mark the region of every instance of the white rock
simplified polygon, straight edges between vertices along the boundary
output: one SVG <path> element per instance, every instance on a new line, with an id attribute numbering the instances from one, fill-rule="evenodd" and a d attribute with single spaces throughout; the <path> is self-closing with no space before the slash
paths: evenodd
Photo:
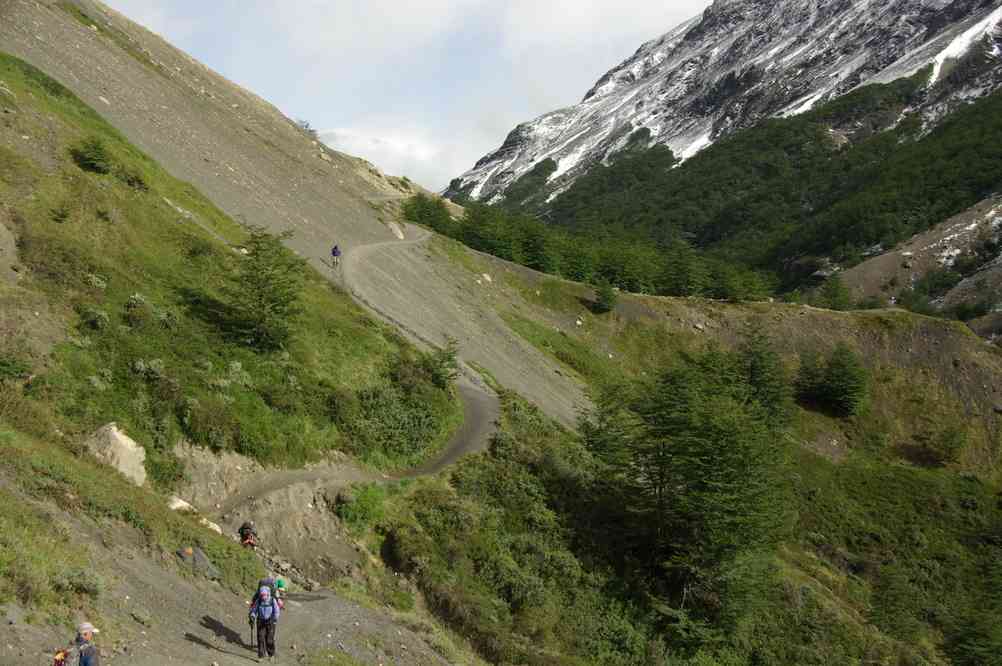
<path id="1" fill-rule="evenodd" d="M 217 524 L 203 517 L 199 521 L 200 524 L 205 527 L 220 535 L 224 534 L 221 527 Z"/>
<path id="2" fill-rule="evenodd" d="M 115 423 L 110 423 L 97 430 L 85 443 L 86 448 L 100 461 L 116 469 L 137 486 L 145 485 L 146 479 L 145 460 L 146 454 L 143 448 L 119 429 Z"/>
<path id="3" fill-rule="evenodd" d="M 482 276 L 484 280 L 485 281 L 489 284 L 493 283 L 492 277 L 488 274 L 484 273 Z"/>
<path id="4" fill-rule="evenodd" d="M 173 511 L 196 513 L 196 508 L 186 501 L 176 496 L 170 496 L 168 499 L 168 508 Z"/>
<path id="5" fill-rule="evenodd" d="M 111 102 L 106 98 L 102 96 L 99 96 L 99 100 L 103 103 L 108 106 L 111 106 Z"/>

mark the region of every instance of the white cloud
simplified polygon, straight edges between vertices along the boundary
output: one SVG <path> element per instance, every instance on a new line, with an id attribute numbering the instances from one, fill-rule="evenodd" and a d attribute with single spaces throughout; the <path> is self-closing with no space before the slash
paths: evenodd
<path id="1" fill-rule="evenodd" d="M 578 101 L 598 78 L 644 43 L 698 13 L 710 0 L 283 0 L 106 0 L 116 8 L 153 29 L 227 76 L 268 99 L 293 116 L 307 119 L 316 126 L 341 128 L 326 137 L 338 149 L 365 157 L 390 173 L 406 175 L 431 188 L 441 188 L 487 152 L 497 147 L 515 124 Z"/>
<path id="2" fill-rule="evenodd" d="M 277 32 L 286 37 L 291 48 L 300 53 L 324 59 L 325 63 L 340 68 L 363 68 L 408 54 L 434 40 L 442 34 L 460 28 L 463 17 L 480 4 L 482 0 L 422 0 L 418 2 L 401 2 L 397 0 L 342 0 L 335 2 L 324 0 L 269 0 L 265 13 Z M 365 56 L 361 61 L 354 56 Z"/>
<path id="3" fill-rule="evenodd" d="M 322 140 L 333 148 L 346 153 L 362 157 L 378 165 L 385 172 L 392 175 L 406 175 L 416 182 L 430 189 L 442 187 L 443 174 L 457 174 L 464 169 L 466 156 L 451 152 L 448 145 L 420 128 L 406 129 L 370 126 L 362 128 L 357 127 L 323 130 L 319 133 Z"/>

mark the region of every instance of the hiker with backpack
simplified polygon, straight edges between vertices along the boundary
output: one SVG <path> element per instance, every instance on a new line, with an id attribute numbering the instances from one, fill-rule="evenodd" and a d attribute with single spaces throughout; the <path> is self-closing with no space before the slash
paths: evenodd
<path id="1" fill-rule="evenodd" d="M 261 588 L 267 587 L 272 597 L 278 604 L 281 610 L 285 609 L 284 599 L 283 598 L 286 591 L 284 579 L 274 577 L 269 575 L 268 577 L 262 579 L 258 582 L 255 594 L 251 600 L 251 604 L 255 603 L 258 599 Z"/>
<path id="2" fill-rule="evenodd" d="M 336 243 L 331 250 L 332 262 L 334 267 L 339 267 L 340 263 L 342 252 L 338 245 Z"/>
<path id="3" fill-rule="evenodd" d="M 281 612 L 281 608 L 273 593 L 272 588 L 267 585 L 262 585 L 255 594 L 250 607 L 249 619 L 252 624 L 256 624 L 256 637 L 258 657 L 259 662 L 267 655 L 270 661 L 274 663 L 276 650 L 276 628 Z"/>
<path id="4" fill-rule="evenodd" d="M 100 666 L 100 653 L 93 642 L 95 634 L 100 632 L 89 622 L 82 622 L 77 629 L 77 636 L 71 646 L 58 652 L 54 658 L 53 666 Z M 72 660 L 76 657 L 77 661 Z"/>
<path id="5" fill-rule="evenodd" d="M 245 521 L 238 530 L 238 535 L 242 546 L 253 549 L 256 549 L 258 545 L 258 539 L 255 527 L 253 521 Z"/>

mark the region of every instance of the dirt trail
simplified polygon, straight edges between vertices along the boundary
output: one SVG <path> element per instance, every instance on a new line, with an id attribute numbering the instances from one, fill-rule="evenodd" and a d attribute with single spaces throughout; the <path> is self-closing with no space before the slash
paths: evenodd
<path id="1" fill-rule="evenodd" d="M 328 650 L 345 652 L 363 663 L 412 664 L 445 664 L 450 663 L 429 647 L 424 637 L 409 629 L 402 629 L 390 616 L 369 610 L 340 598 L 334 592 L 323 591 L 312 593 L 293 593 L 287 597 L 287 607 L 282 616 L 276 633 L 279 663 L 297 664 L 297 655 Z M 257 663 L 251 632 L 246 615 L 241 607 L 232 608 L 226 611 L 204 609 L 194 614 L 190 622 L 172 627 L 176 638 L 172 645 L 136 654 L 129 661 L 130 666 L 162 666 L 169 661 L 181 664 L 217 664 L 221 666 L 233 666 Z"/>
<path id="2" fill-rule="evenodd" d="M 301 470 L 276 470 L 255 474 L 248 483 L 240 487 L 217 505 L 212 512 L 217 518 L 230 515 L 237 509 L 253 501 L 273 495 L 297 486 L 313 486 L 314 490 L 321 488 L 339 488 L 355 483 L 414 478 L 440 473 L 464 456 L 484 449 L 488 444 L 500 415 L 500 404 L 497 396 L 476 373 L 464 365 L 457 381 L 457 394 L 463 406 L 464 418 L 462 424 L 439 454 L 416 468 L 391 475 L 365 470 L 350 464 L 324 465 Z M 416 237 L 404 240 L 388 241 L 357 246 L 347 251 L 339 268 L 330 267 L 333 280 L 340 283 L 377 316 L 400 329 L 417 344 L 429 346 L 433 343 L 369 302 L 357 287 L 359 273 L 369 270 L 371 260 L 383 247 L 419 245 L 428 240 L 432 234 L 418 229 Z"/>
<path id="3" fill-rule="evenodd" d="M 480 376 L 463 363 L 457 382 L 457 390 L 464 407 L 464 421 L 443 452 L 435 459 L 399 476 L 407 478 L 441 472 L 464 455 L 484 449 L 495 429 L 495 423 L 500 414 L 500 406 L 497 395 L 488 387 Z M 435 342 L 407 323 L 382 309 L 369 298 L 373 285 L 369 280 L 374 271 L 381 252 L 391 248 L 414 247 L 423 245 L 432 237 L 431 233 L 409 225 L 403 232 L 414 237 L 405 239 L 372 243 L 348 249 L 338 273 L 337 278 L 353 297 L 377 316 L 398 328 L 419 345 L 434 346 Z"/>
<path id="4" fill-rule="evenodd" d="M 475 389 L 489 392 L 479 375 L 469 369 L 472 364 L 488 369 L 500 384 L 523 395 L 548 415 L 568 427 L 575 425 L 579 408 L 587 402 L 582 385 L 512 330 L 484 298 L 491 276 L 474 276 L 465 269 L 433 255 L 429 245 L 435 235 L 413 225 L 402 225 L 404 239 L 367 243 L 354 247 L 348 246 L 337 279 L 357 300 L 379 317 L 397 327 L 418 344 L 441 346 L 449 336 L 459 342 L 459 357 L 464 363 L 464 381 L 472 382 Z"/>

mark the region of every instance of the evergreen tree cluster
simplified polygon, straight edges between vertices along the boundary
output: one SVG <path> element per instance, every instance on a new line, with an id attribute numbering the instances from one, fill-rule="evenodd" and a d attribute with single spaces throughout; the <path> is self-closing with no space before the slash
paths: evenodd
<path id="1" fill-rule="evenodd" d="M 817 355 L 806 354 L 801 356 L 801 363 L 796 382 L 796 397 L 803 404 L 819 406 L 841 417 L 855 416 L 863 408 L 867 396 L 868 372 L 857 354 L 845 344 L 838 344 L 824 363 Z"/>
<path id="2" fill-rule="evenodd" d="M 472 248 L 539 271 L 561 276 L 572 280 L 600 285 L 604 283 L 629 292 L 677 296 L 701 296 L 729 300 L 763 300 L 771 291 L 768 281 L 755 271 L 702 254 L 680 237 L 663 249 L 645 239 L 605 232 L 591 236 L 555 227 L 533 216 L 475 202 L 468 203 L 462 220 L 453 219 L 443 201 L 420 193 L 405 202 L 404 214 L 409 221 L 427 226 Z"/>
<path id="3" fill-rule="evenodd" d="M 1002 146 L 991 138 L 1002 130 L 1002 92 L 958 111 L 927 135 L 913 119 L 894 125 L 897 116 L 919 93 L 928 72 L 921 72 L 914 77 L 886 85 L 867 86 L 800 117 L 772 120 L 725 138 L 679 166 L 670 150 L 661 146 L 595 167 L 552 202 L 549 221 L 587 237 L 602 233 L 645 238 L 660 247 L 670 247 L 679 236 L 688 240 L 701 252 L 773 274 L 785 289 L 810 285 L 818 260 L 828 257 L 849 264 L 859 261 L 867 249 L 879 245 L 886 249 L 980 201 L 1002 185 Z"/>
<path id="4" fill-rule="evenodd" d="M 929 74 L 925 69 L 909 79 L 865 87 L 799 117 L 770 120 L 727 137 L 681 165 L 670 149 L 662 146 L 627 151 L 606 165 L 598 164 L 546 207 L 532 191 L 543 186 L 552 166 L 545 162 L 511 186 L 502 212 L 470 206 L 466 221 L 451 235 L 478 249 L 577 280 L 593 281 L 598 273 L 625 290 L 671 295 L 703 295 L 719 298 L 755 298 L 767 293 L 815 286 L 816 272 L 828 258 L 848 266 L 859 261 L 873 247 L 887 248 L 952 216 L 999 190 L 1002 180 L 1002 91 L 955 112 L 931 132 L 924 132 L 917 118 L 897 122 L 902 111 L 921 95 Z M 536 244 L 534 257 L 520 249 L 523 237 Z M 519 210 L 541 214 L 547 225 L 519 214 Z M 838 294 L 834 307 L 845 309 L 844 299 Z"/>
<path id="5" fill-rule="evenodd" d="M 595 539 L 606 542 L 612 561 L 621 562 L 627 578 L 639 581 L 659 599 L 655 605 L 672 643 L 706 639 L 705 631 L 724 630 L 725 609 L 732 601 L 728 585 L 744 557 L 775 544 L 786 528 L 784 470 L 787 464 L 785 438 L 790 412 L 790 384 L 778 355 L 763 336 L 751 334 L 737 353 L 714 350 L 681 358 L 652 382 L 618 388 L 598 398 L 596 410 L 581 423 L 585 444 L 605 468 L 597 476 L 605 480 L 598 503 L 606 509 Z"/>

